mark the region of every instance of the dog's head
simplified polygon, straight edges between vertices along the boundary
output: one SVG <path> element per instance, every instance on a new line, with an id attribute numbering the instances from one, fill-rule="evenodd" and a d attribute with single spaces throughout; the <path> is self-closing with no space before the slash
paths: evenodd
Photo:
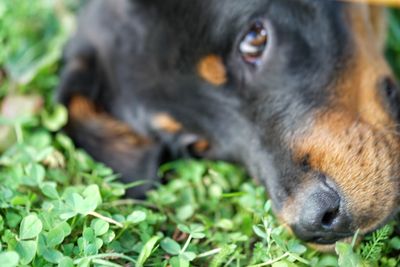
<path id="1" fill-rule="evenodd" d="M 376 9 L 361 5 L 351 5 L 328 1 L 260 1 L 249 9 L 246 18 L 236 17 L 237 22 L 248 22 L 234 47 L 234 51 L 228 59 L 228 68 L 237 84 L 250 119 L 261 134 L 263 148 L 272 155 L 272 164 L 275 173 L 271 176 L 270 169 L 263 167 L 261 162 L 251 161 L 247 165 L 258 164 L 256 174 L 266 184 L 279 215 L 294 231 L 298 236 L 309 242 L 328 243 L 350 236 L 358 229 L 365 233 L 377 228 L 398 209 L 400 188 L 398 123 L 400 106 L 399 91 L 382 54 L 382 22 Z M 242 16 L 240 11 L 232 11 L 231 16 Z"/>
<path id="2" fill-rule="evenodd" d="M 364 233 L 374 230 L 398 210 L 400 188 L 398 123 L 400 106 L 399 89 L 396 85 L 382 54 L 382 21 L 378 10 L 367 6 L 342 4 L 330 1 L 276 1 L 269 4 L 260 18 L 255 21 L 240 41 L 238 52 L 242 60 L 234 76 L 241 78 L 244 100 L 252 112 L 250 118 L 260 130 L 265 147 L 272 155 L 276 175 L 274 180 L 268 176 L 268 169 L 257 174 L 266 184 L 280 216 L 294 231 L 301 238 L 309 242 L 328 243 L 353 235 L 358 228 Z"/>
<path id="3" fill-rule="evenodd" d="M 398 122 L 400 118 L 400 92 L 386 63 L 383 54 L 384 27 L 382 10 L 364 5 L 345 4 L 333 1 L 291 0 L 280 1 L 220 1 L 214 4 L 214 25 L 221 40 L 230 40 L 231 45 L 224 43 L 229 49 L 220 54 L 227 74 L 225 82 L 217 63 L 208 58 L 210 71 L 200 69 L 200 75 L 207 80 L 218 84 L 223 83 L 240 96 L 244 112 L 255 127 L 261 138 L 261 147 L 245 160 L 248 167 L 267 187 L 277 212 L 284 222 L 288 224 L 300 238 L 310 242 L 329 243 L 353 235 L 358 228 L 364 233 L 374 230 L 394 214 L 399 207 L 400 175 L 400 141 L 398 131 Z M 263 153 L 269 154 L 272 163 L 260 162 Z"/>
<path id="4" fill-rule="evenodd" d="M 384 24 L 382 10 L 370 6 L 333 1 L 307 0 L 220 0 L 198 1 L 164 0 L 139 1 L 149 12 L 139 20 L 147 26 L 134 25 L 138 32 L 152 32 L 138 41 L 137 51 L 154 51 L 143 57 L 147 66 L 158 65 L 157 72 L 172 68 L 182 76 L 199 77 L 209 85 L 205 90 L 234 97 L 239 104 L 234 107 L 247 122 L 251 129 L 248 136 L 241 136 L 232 144 L 221 134 L 219 142 L 232 147 L 230 153 L 234 153 L 267 188 L 277 214 L 301 238 L 307 241 L 326 244 L 351 236 L 359 229 L 364 233 L 372 231 L 388 220 L 398 210 L 400 183 L 400 143 L 398 124 L 400 117 L 400 93 L 383 55 Z M 212 127 L 231 131 L 231 136 L 243 126 L 228 125 L 219 118 Z M 165 77 L 166 81 L 174 78 L 170 70 Z M 181 91 L 184 99 L 188 91 Z M 210 106 L 206 114 L 213 114 Z"/>

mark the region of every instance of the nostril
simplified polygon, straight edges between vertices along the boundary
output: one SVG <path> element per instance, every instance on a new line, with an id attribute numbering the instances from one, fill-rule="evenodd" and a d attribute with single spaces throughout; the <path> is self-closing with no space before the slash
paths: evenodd
<path id="1" fill-rule="evenodd" d="M 324 229 L 328 229 L 328 230 L 333 228 L 336 219 L 339 215 L 339 207 L 336 208 L 332 210 L 327 211 L 323 216 L 321 220 L 321 224 Z"/>
<path id="2" fill-rule="evenodd" d="M 338 194 L 326 185 L 318 187 L 315 192 L 311 193 L 307 198 L 304 204 L 300 222 L 302 226 L 310 231 L 334 231 L 337 225 L 340 220 L 340 198 Z"/>
<path id="3" fill-rule="evenodd" d="M 298 221 L 292 225 L 292 228 L 298 237 L 308 242 L 327 243 L 332 243 L 338 240 L 351 235 L 352 234 L 351 223 L 351 219 L 346 210 L 345 201 L 336 187 L 329 178 L 321 174 L 317 182 L 310 187 L 307 194 L 302 196 L 303 201 L 303 205 L 299 214 Z"/>

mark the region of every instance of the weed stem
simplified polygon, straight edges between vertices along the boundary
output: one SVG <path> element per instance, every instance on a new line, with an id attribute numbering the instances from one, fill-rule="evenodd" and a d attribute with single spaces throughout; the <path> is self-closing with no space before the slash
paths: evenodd
<path id="1" fill-rule="evenodd" d="M 198 255 L 196 258 L 202 258 L 207 257 L 220 253 L 221 249 L 222 248 L 216 248 L 218 249 L 214 249 L 203 253 Z"/>
<path id="2" fill-rule="evenodd" d="M 94 212 L 89 212 L 88 214 L 92 216 L 96 217 L 103 220 L 107 222 L 115 225 L 121 228 L 123 228 L 123 225 L 120 223 L 108 217 L 102 215 L 98 213 L 93 211 Z"/>
<path id="3" fill-rule="evenodd" d="M 189 245 L 192 239 L 192 235 L 189 235 L 189 236 L 183 248 L 182 248 L 180 253 L 184 253 Z"/>
<path id="4" fill-rule="evenodd" d="M 78 264 L 83 260 L 87 259 L 90 260 L 96 259 L 113 258 L 119 258 L 124 259 L 131 262 L 136 263 L 136 261 L 129 257 L 123 254 L 115 253 L 104 253 L 106 254 L 101 254 L 85 257 L 77 259 L 74 262 L 74 264 Z"/>
<path id="5" fill-rule="evenodd" d="M 289 254 L 291 253 L 287 252 L 286 253 L 275 259 L 267 262 L 255 265 L 247 266 L 250 267 L 261 267 L 268 266 L 280 261 L 281 260 L 291 255 Z"/>

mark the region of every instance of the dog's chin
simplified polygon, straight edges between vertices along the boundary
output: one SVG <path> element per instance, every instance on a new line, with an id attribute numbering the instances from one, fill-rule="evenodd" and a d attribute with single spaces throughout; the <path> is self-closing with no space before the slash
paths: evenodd
<path id="1" fill-rule="evenodd" d="M 341 239 L 333 239 L 329 240 L 323 239 L 319 239 L 307 241 L 302 240 L 311 248 L 321 252 L 331 253 L 335 253 L 336 242 L 343 242 L 348 243 L 350 244 L 353 240 L 353 236 L 349 236 Z M 288 231 L 290 235 L 296 236 L 296 235 L 291 227 L 280 217 L 278 217 L 280 221 L 282 226 Z M 359 235 L 356 241 L 357 245 L 363 239 Z"/>
<path id="2" fill-rule="evenodd" d="M 335 252 L 336 242 L 352 243 L 353 239 L 353 237 L 348 237 L 343 239 L 332 241 L 324 241 L 316 243 L 307 243 L 308 246 L 318 251 L 328 253 L 333 253 Z M 362 241 L 362 237 L 358 237 L 356 241 L 356 245 L 357 244 Z"/>
<path id="3" fill-rule="evenodd" d="M 332 253 L 335 252 L 336 243 L 339 242 L 348 243 L 348 244 L 352 243 L 355 237 L 355 232 L 353 235 L 340 239 L 331 240 L 325 239 L 322 238 L 310 241 L 306 241 L 308 246 L 312 248 L 321 252 L 328 252 Z M 355 242 L 356 245 L 360 244 L 363 239 L 366 235 L 370 234 L 379 229 L 393 219 L 393 216 L 382 222 L 377 226 L 373 228 L 366 231 L 360 231 L 360 232 L 357 236 Z M 400 220 L 400 214 L 398 214 L 399 218 L 399 222 Z M 293 231 L 290 232 L 293 234 Z"/>

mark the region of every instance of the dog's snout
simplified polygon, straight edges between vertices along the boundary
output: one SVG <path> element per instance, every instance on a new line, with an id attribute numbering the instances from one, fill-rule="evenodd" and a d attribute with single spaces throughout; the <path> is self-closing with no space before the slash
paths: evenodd
<path id="1" fill-rule="evenodd" d="M 311 242 L 322 243 L 331 243 L 350 235 L 350 217 L 348 216 L 339 193 L 336 190 L 324 183 L 322 183 L 314 189 L 312 193 L 305 197 L 303 205 L 301 208 L 302 212 L 300 212 L 298 222 L 292 228 L 301 239 Z"/>
<path id="2" fill-rule="evenodd" d="M 384 100 L 389 110 L 393 116 L 397 121 L 400 120 L 400 89 L 396 82 L 395 83 L 394 79 L 388 76 L 389 77 L 384 77 L 381 81 L 379 85 L 379 88 L 382 92 Z"/>

